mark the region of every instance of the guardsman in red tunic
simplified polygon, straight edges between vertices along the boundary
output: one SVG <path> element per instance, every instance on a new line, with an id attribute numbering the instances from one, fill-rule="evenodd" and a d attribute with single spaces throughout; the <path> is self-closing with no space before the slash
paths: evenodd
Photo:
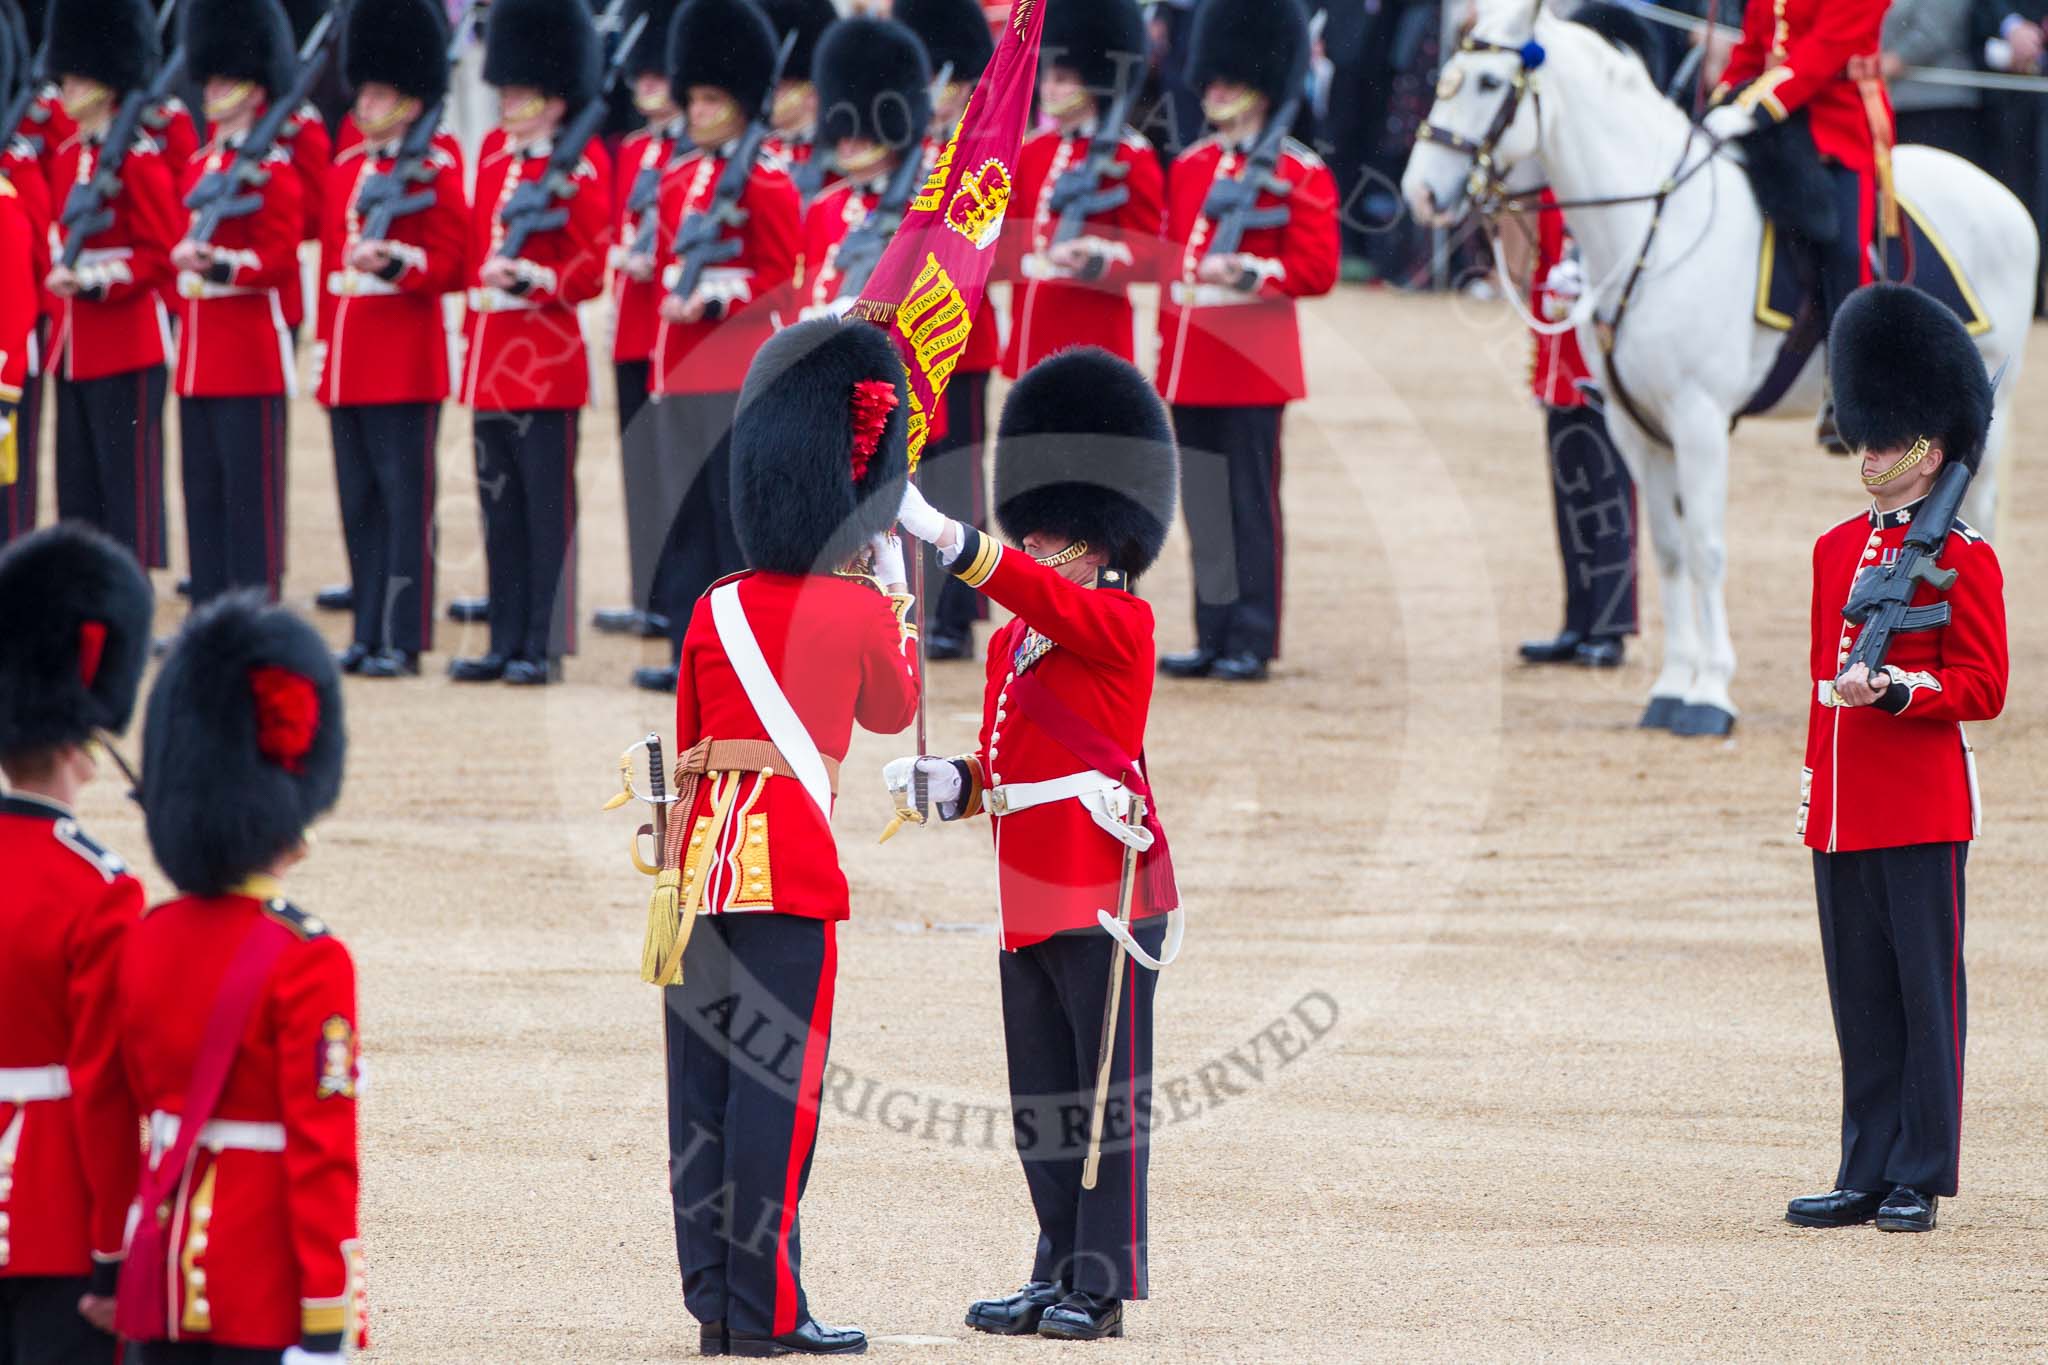
<path id="1" fill-rule="evenodd" d="M 644 14 L 648 25 L 627 63 L 635 107 L 646 123 L 623 138 L 614 170 L 610 292 L 613 306 L 612 358 L 621 448 L 631 606 L 597 610 L 593 624 L 604 633 L 667 638 L 667 622 L 652 611 L 653 580 L 668 525 L 661 517 L 661 452 L 654 415 L 646 409 L 661 290 L 656 275 L 659 185 L 667 168 L 687 145 L 684 122 L 668 80 L 666 38 L 673 19 L 675 0 L 637 0 L 627 24 Z"/>
<path id="2" fill-rule="evenodd" d="M 358 1227 L 358 1029 L 356 973 L 349 953 L 321 918 L 285 900 L 281 879 L 305 855 L 309 827 L 334 805 L 341 788 L 346 743 L 340 677 L 320 635 L 290 612 L 239 592 L 200 609 L 182 631 L 153 687 L 146 723 L 143 806 L 155 858 L 181 895 L 150 909 L 127 937 L 117 978 L 120 1067 L 135 1111 L 146 1118 L 149 1154 L 135 1195 L 114 1317 L 140 1365 L 339 1365 L 345 1348 L 364 1345 L 365 1301 Z"/>
<path id="3" fill-rule="evenodd" d="M 1012 320 L 1002 371 L 1013 380 L 1044 358 L 1075 345 L 1093 345 L 1132 362 L 1136 358 L 1129 284 L 1156 277 L 1155 258 L 1163 213 L 1164 175 L 1151 143 L 1129 127 L 1106 131 L 1101 126 L 1128 82 L 1143 82 L 1147 68 L 1145 24 L 1135 0 L 1102 0 L 1095 6 L 1057 6 L 1047 11 L 1038 95 L 1039 109 L 1055 126 L 1027 137 L 1020 155 L 1011 218 L 1004 236 L 1001 272 L 1014 282 Z M 1089 169 L 1101 139 L 1109 161 L 1099 177 Z M 1122 202 L 1090 211 L 1087 198 L 1099 194 Z M 1070 194 L 1080 202 L 1077 208 L 1066 207 Z"/>
<path id="4" fill-rule="evenodd" d="M 729 162 L 768 97 L 777 48 L 767 20 L 749 0 L 685 0 L 672 21 L 668 47 L 670 84 L 685 114 L 689 145 L 667 170 L 659 190 L 655 273 L 661 296 L 650 378 L 661 453 L 661 495 L 654 508 L 666 535 L 654 580 L 653 607 L 669 624 L 672 660 L 678 658 L 694 603 L 711 584 L 744 565 L 733 527 L 729 442 L 740 389 L 753 357 L 788 310 L 801 230 L 798 194 L 779 160 L 764 149 L 744 179 L 730 182 L 737 198 L 721 193 Z M 715 214 L 717 260 L 681 261 L 673 249 L 684 222 Z M 648 690 L 673 691 L 673 665 L 638 669 L 632 681 Z M 695 272 L 696 284 L 684 297 L 685 270 Z"/>
<path id="5" fill-rule="evenodd" d="M 328 410 L 342 523 L 350 571 L 354 635 L 338 661 L 343 672 L 382 679 L 417 675 L 420 655 L 433 646 L 438 434 L 449 381 L 443 296 L 461 288 L 468 277 L 469 221 L 459 144 L 443 129 L 411 142 L 421 119 L 436 119 L 447 89 L 446 20 L 433 0 L 355 0 L 344 37 L 345 74 L 356 95 L 350 128 L 369 128 L 335 158 L 324 194 L 316 329 L 316 397 Z M 373 207 L 387 191 L 397 196 L 387 226 Z"/>
<path id="6" fill-rule="evenodd" d="M 820 101 L 814 75 L 817 47 L 824 33 L 840 18 L 831 0 L 760 0 L 761 7 L 770 19 L 778 44 L 795 35 L 782 80 L 775 91 L 771 124 L 774 133 L 768 145 L 791 178 L 803 203 L 808 205 L 827 184 L 830 147 L 818 148 Z"/>
<path id="7" fill-rule="evenodd" d="M 183 491 L 193 603 L 202 604 L 232 589 L 258 588 L 274 601 L 281 595 L 286 531 L 286 406 L 294 387 L 294 360 L 284 298 L 299 291 L 298 246 L 304 229 L 300 178 L 281 144 L 262 154 L 266 181 L 251 190 L 262 202 L 252 214 L 221 220 L 208 242 L 183 239 L 172 250 L 180 309 L 175 385 L 179 400 Z M 207 175 L 228 173 L 264 107 L 294 76 L 289 22 L 277 0 L 186 0 L 183 31 L 188 69 L 203 85 L 211 137 L 183 171 L 182 190 L 188 196 Z"/>
<path id="8" fill-rule="evenodd" d="M 966 524 L 983 528 L 988 520 L 985 462 L 989 382 L 1003 355 L 1002 329 L 990 294 L 984 295 L 972 324 L 967 345 L 942 396 L 942 411 L 919 465 L 920 488 L 935 506 Z M 922 38 L 935 74 L 951 68 L 947 84 L 936 93 L 927 158 L 934 166 L 950 142 L 972 94 L 994 53 L 990 21 L 978 0 L 896 0 L 892 16 Z M 974 658 L 973 624 L 987 613 L 981 597 L 948 575 L 933 571 L 940 586 L 929 606 L 926 657 L 933 662 Z"/>
<path id="9" fill-rule="evenodd" d="M 0 454 L 0 547 L 34 529 L 39 491 L 38 439 L 42 389 L 41 368 L 43 281 L 48 272 L 49 199 L 37 147 L 15 129 L 0 128 L 0 277 L 6 281 L 0 289 L 0 418 L 11 434 L 0 437 L 0 445 L 12 441 L 13 479 L 4 478 L 7 457 Z M 12 100 L 31 75 L 33 56 L 17 17 L 0 16 L 0 100 Z M 33 126 L 25 116 L 22 127 Z"/>
<path id="10" fill-rule="evenodd" d="M 149 655 L 153 614 L 152 590 L 129 552 L 96 532 L 68 524 L 23 537 L 0 556 L 0 774 L 7 784 L 0 794 L 0 985 L 0 1361 L 111 1365 L 116 1351 L 111 1329 L 112 1294 L 139 1157 L 136 1120 L 117 1075 L 114 985 L 121 943 L 142 912 L 143 890 L 122 859 L 87 836 L 72 812 L 78 794 L 96 773 L 95 739 L 125 729 Z"/>
<path id="11" fill-rule="evenodd" d="M 561 123 L 600 93 L 599 39 L 583 0 L 501 0 L 491 14 L 483 76 L 500 91 L 502 143 L 481 153 L 472 209 L 471 276 L 462 400 L 473 408 L 477 482 L 484 513 L 489 599 L 489 649 L 481 656 L 454 660 L 449 673 L 458 681 L 543 685 L 560 679 L 560 659 L 576 647 L 576 460 L 580 411 L 588 400 L 589 362 L 576 307 L 602 291 L 610 222 L 609 165 L 595 139 L 581 151 L 563 225 L 531 234 L 516 257 L 506 254 L 505 210 L 519 186 L 547 176 Z"/>
<path id="12" fill-rule="evenodd" d="M 1992 414 L 1993 394 L 1977 350 L 1957 317 L 1926 295 L 1901 286 L 1873 285 L 1849 297 L 1829 347 L 1841 434 L 1855 448 L 1872 507 L 1825 533 L 1815 545 L 1811 653 L 1813 688 L 1799 817 L 1801 834 L 1813 853 L 1822 946 L 1842 1069 L 1841 1160 L 1832 1193 L 1792 1200 L 1787 1220 L 1816 1228 L 1875 1222 L 1884 1231 L 1932 1231 L 1939 1199 L 1957 1193 L 1967 1011 L 1962 951 L 1965 922 L 1965 863 L 1979 824 L 1975 762 L 1963 725 L 1995 718 L 2005 705 L 2009 666 L 2002 574 L 1992 546 L 1957 519 L 1935 563 L 1955 578 L 1945 589 L 1921 582 L 1912 605 L 1947 609 L 1946 624 L 1895 634 L 1878 674 L 1852 659 L 1861 628 L 1843 612 L 1858 579 L 1895 563 L 1944 466 L 1977 467 Z"/>
<path id="13" fill-rule="evenodd" d="M 842 315 L 856 298 L 861 282 L 849 279 L 839 255 L 848 235 L 866 224 L 882 203 L 892 182 L 902 189 L 904 178 L 922 176 L 925 131 L 930 119 L 931 74 L 923 44 L 906 26 L 891 20 L 855 18 L 834 26 L 819 47 L 815 69 L 815 92 L 823 111 L 818 124 L 826 145 L 824 155 L 843 177 L 826 186 L 806 209 L 797 301 L 801 316 Z M 906 168 L 906 158 L 916 161 L 916 169 Z"/>
<path id="14" fill-rule="evenodd" d="M 1624 639 L 1637 630 L 1635 488 L 1629 472 L 1607 431 L 1602 408 L 1585 390 L 1591 379 L 1574 330 L 1532 333 L 1531 391 L 1546 413 L 1547 462 L 1564 583 L 1564 628 L 1553 638 L 1522 642 L 1519 656 L 1529 663 L 1570 663 L 1588 667 L 1617 667 L 1624 660 Z M 1529 295 L 1532 309 L 1549 323 L 1563 324 L 1580 298 L 1585 286 L 1575 245 L 1570 241 L 1561 211 L 1547 206 L 1537 215 L 1536 252 Z M 1588 10 L 1622 12 L 1604 4 Z"/>
<path id="15" fill-rule="evenodd" d="M 1039 1231 L 1029 1282 L 1015 1294 L 970 1305 L 966 1324 L 983 1332 L 1089 1339 L 1123 1335 L 1123 1301 L 1148 1297 L 1147 1202 L 1155 971 L 1176 955 L 1178 895 L 1143 756 L 1155 675 L 1154 615 L 1132 584 L 1157 558 L 1172 519 L 1179 470 L 1168 415 L 1145 378 L 1127 362 L 1094 348 L 1075 348 L 1034 366 L 1009 393 L 996 440 L 996 518 L 1014 549 L 934 512 L 912 488 L 901 511 L 904 530 L 935 545 L 954 574 L 1015 615 L 990 640 L 981 739 L 974 753 L 953 761 L 925 756 L 889 764 L 884 780 L 899 799 L 921 769 L 942 819 L 991 814 L 997 859 L 1001 993 L 1016 1139 Z M 1112 1017 L 1107 1103 L 1093 1121 L 1107 1017 Z M 1100 1167 L 1089 1177 L 1092 1131 L 1100 1134 Z M 1113 976 L 1121 980 L 1116 1011 L 1106 1009 Z"/>
<path id="16" fill-rule="evenodd" d="M 159 567 L 166 559 L 162 438 L 169 323 L 164 301 L 174 279 L 169 253 L 185 222 L 164 150 L 146 134 L 139 134 L 122 159 L 110 225 L 86 239 L 74 268 L 55 263 L 45 283 L 57 302 L 51 358 L 56 377 L 56 457 L 59 515 L 95 524 L 132 549 L 146 566 Z M 53 153 L 51 184 L 58 212 L 73 187 L 90 181 L 104 151 L 102 144 L 124 93 L 147 84 L 155 61 L 154 19 L 139 0 L 63 0 L 49 13 L 48 64 L 60 76 L 64 105 L 77 128 Z"/>
<path id="17" fill-rule="evenodd" d="M 1891 200 L 1890 155 L 1894 132 L 1890 100 L 1879 75 L 1850 76 L 1852 63 L 1877 57 L 1888 0 L 1746 0 L 1741 35 L 1712 94 L 1703 126 L 1720 139 L 1738 139 L 1776 125 L 1804 122 L 1834 190 L 1835 221 L 1832 239 L 1820 248 L 1823 321 L 1830 320 L 1850 292 L 1873 278 L 1869 248 L 1881 233 L 1897 236 L 1895 200 Z M 1821 440 L 1831 448 L 1840 448 L 1823 415 Z"/>
<path id="18" fill-rule="evenodd" d="M 812 1318 L 801 1283 L 799 1208 L 815 1150 L 837 968 L 837 926 L 850 907 L 829 818 L 853 727 L 894 734 L 911 722 L 917 703 L 916 648 L 899 542 L 887 533 L 907 478 L 907 403 L 901 362 L 886 334 L 870 325 L 827 318 L 795 324 L 767 343 L 750 372 L 732 439 L 736 518 L 749 569 L 722 581 L 697 603 L 687 626 L 677 698 L 677 788 L 643 962 L 643 978 L 664 987 L 672 1200 L 684 1295 L 707 1355 L 854 1354 L 866 1349 L 859 1330 L 822 1326 Z"/>
<path id="19" fill-rule="evenodd" d="M 1168 675 L 1257 682 L 1280 654 L 1285 542 L 1280 493 L 1284 406 L 1307 395 L 1294 300 L 1328 293 L 1336 281 L 1339 246 L 1335 179 L 1314 152 L 1290 138 L 1281 142 L 1272 177 L 1256 199 L 1256 212 L 1285 216 L 1278 225 L 1247 227 L 1235 252 L 1212 251 L 1217 224 L 1204 210 L 1215 185 L 1243 178 L 1263 134 L 1302 84 L 1309 53 L 1308 26 L 1299 0 L 1203 0 L 1193 30 L 1190 73 L 1214 132 L 1176 158 L 1169 177 L 1157 383 L 1171 409 L 1183 456 L 1183 502 L 1194 568 L 1196 648 L 1160 660 Z"/>

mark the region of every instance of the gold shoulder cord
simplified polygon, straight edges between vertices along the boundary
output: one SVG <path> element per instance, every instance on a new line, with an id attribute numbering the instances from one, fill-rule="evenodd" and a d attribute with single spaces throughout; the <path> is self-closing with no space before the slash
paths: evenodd
<path id="1" fill-rule="evenodd" d="M 1865 487 L 1873 489 L 1885 486 L 1906 474 L 1924 460 L 1931 450 L 1931 440 L 1923 435 L 1895 463 L 1881 474 L 1864 478 Z"/>

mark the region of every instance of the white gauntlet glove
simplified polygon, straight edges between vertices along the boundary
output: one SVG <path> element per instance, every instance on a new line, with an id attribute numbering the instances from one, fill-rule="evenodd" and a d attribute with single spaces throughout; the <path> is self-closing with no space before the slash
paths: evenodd
<path id="1" fill-rule="evenodd" d="M 911 788 L 914 775 L 921 771 L 926 776 L 928 797 L 942 820 L 958 819 L 963 793 L 963 786 L 959 770 L 951 760 L 929 756 L 901 758 L 888 763 L 882 772 L 885 785 L 900 809 L 911 806 Z"/>
<path id="2" fill-rule="evenodd" d="M 898 514 L 898 521 L 906 532 L 923 541 L 935 545 L 945 538 L 952 521 L 931 506 L 914 483 L 907 483 Z M 958 537 L 954 536 L 954 543 L 958 545 Z"/>
<path id="3" fill-rule="evenodd" d="M 1729 103 L 1716 107 L 1708 112 L 1702 122 L 1703 130 L 1722 142 L 1738 139 L 1756 130 L 1757 120 L 1754 111 L 1733 103 Z"/>
<path id="4" fill-rule="evenodd" d="M 901 540 L 893 534 L 885 532 L 871 539 L 869 543 L 873 559 L 873 576 L 885 587 L 907 583 L 904 552 Z"/>

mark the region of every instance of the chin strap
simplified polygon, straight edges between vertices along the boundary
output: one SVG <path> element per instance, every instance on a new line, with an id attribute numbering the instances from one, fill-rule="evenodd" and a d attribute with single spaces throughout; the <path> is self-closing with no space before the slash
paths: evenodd
<path id="1" fill-rule="evenodd" d="M 1035 560 L 1042 566 L 1055 569 L 1078 560 L 1090 552 L 1089 542 L 1083 540 L 1077 540 L 1055 554 Z"/>
<path id="2" fill-rule="evenodd" d="M 1931 451 L 1931 440 L 1923 436 L 1918 439 L 1895 463 L 1882 473 L 1875 476 L 1865 476 L 1863 482 L 1867 488 L 1875 489 L 1888 485 L 1903 476 L 1921 463 Z"/>

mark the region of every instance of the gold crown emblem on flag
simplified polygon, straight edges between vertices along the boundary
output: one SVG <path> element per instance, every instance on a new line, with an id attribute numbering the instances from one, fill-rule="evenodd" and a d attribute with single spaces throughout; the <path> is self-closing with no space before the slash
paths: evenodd
<path id="1" fill-rule="evenodd" d="M 1011 196 L 1010 175 L 1000 161 L 990 158 L 976 171 L 964 173 L 947 209 L 945 220 L 948 226 L 970 240 L 979 248 L 984 248 L 993 241 L 1005 215 Z"/>

